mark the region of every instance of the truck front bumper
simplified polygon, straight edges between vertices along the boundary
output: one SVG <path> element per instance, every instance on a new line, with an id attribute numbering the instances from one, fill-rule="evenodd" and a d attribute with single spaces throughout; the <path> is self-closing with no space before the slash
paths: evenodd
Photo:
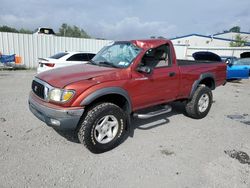
<path id="1" fill-rule="evenodd" d="M 84 111 L 83 107 L 77 108 L 67 108 L 57 107 L 53 106 L 53 107 L 46 106 L 45 102 L 38 102 L 39 99 L 36 99 L 36 98 L 32 92 L 31 91 L 29 98 L 29 108 L 32 113 L 39 119 L 44 122 L 49 126 L 56 127 L 54 128 L 60 129 L 64 129 L 62 130 L 68 129 L 75 130 L 77 126 L 80 119 Z"/>

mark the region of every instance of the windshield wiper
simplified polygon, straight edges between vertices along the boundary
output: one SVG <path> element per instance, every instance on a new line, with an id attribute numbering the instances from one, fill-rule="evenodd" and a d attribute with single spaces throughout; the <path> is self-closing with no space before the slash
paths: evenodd
<path id="1" fill-rule="evenodd" d="M 112 63 L 105 61 L 101 61 L 103 62 L 98 62 L 99 65 L 107 65 L 111 67 L 118 68 L 120 68 Z"/>
<path id="2" fill-rule="evenodd" d="M 95 61 L 91 60 L 89 60 L 87 64 L 95 65 L 99 66 Z"/>

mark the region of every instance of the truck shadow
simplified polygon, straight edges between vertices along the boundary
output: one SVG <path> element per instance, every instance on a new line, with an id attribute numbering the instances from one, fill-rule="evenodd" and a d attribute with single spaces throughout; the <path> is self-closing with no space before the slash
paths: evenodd
<path id="1" fill-rule="evenodd" d="M 227 80 L 227 82 L 233 83 L 242 84 L 242 79 L 231 79 Z"/>
<path id="2" fill-rule="evenodd" d="M 129 134 L 127 134 L 122 142 L 126 140 L 128 137 L 132 137 L 134 136 L 134 132 L 136 129 L 141 130 L 145 130 L 145 131 L 161 126 L 168 124 L 170 121 L 168 118 L 172 116 L 179 115 L 181 114 L 186 116 L 185 111 L 184 105 L 180 102 L 174 102 L 170 104 L 173 107 L 172 111 L 166 114 L 161 115 L 147 119 L 143 119 L 133 118 L 131 120 L 131 128 Z M 70 131 L 66 130 L 64 131 L 56 129 L 54 130 L 61 136 L 67 139 L 68 141 L 76 143 L 80 143 L 79 142 L 76 131 Z"/>
<path id="3" fill-rule="evenodd" d="M 179 102 L 173 102 L 172 104 L 171 102 L 172 110 L 172 111 L 168 113 L 157 116 L 147 119 L 143 119 L 133 118 L 132 122 L 131 122 L 134 128 L 134 129 L 147 130 L 152 129 L 156 127 L 161 126 L 170 122 L 170 121 L 168 118 L 172 116 L 181 114 L 186 115 L 184 112 L 185 112 L 185 109 L 183 104 Z"/>
<path id="4" fill-rule="evenodd" d="M 67 139 L 68 141 L 76 143 L 80 143 L 78 139 L 77 132 L 74 130 L 59 130 L 54 128 L 55 131 L 61 136 Z"/>

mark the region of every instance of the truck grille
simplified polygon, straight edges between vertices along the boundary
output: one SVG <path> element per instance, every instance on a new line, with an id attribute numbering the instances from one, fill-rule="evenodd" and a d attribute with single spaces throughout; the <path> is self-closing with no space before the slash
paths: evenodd
<path id="1" fill-rule="evenodd" d="M 33 80 L 32 85 L 32 89 L 35 94 L 41 98 L 44 99 L 44 85 L 41 85 L 43 84 L 36 82 L 38 81 Z"/>

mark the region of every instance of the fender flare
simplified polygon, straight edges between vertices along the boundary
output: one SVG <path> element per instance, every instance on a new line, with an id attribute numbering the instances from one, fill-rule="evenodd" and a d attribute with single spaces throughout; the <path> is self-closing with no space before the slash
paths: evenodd
<path id="1" fill-rule="evenodd" d="M 116 94 L 120 95 L 124 97 L 128 103 L 128 110 L 127 108 L 129 115 L 132 111 L 132 105 L 131 100 L 127 91 L 120 87 L 106 87 L 108 88 L 104 88 L 97 90 L 94 92 L 90 94 L 82 100 L 80 104 L 81 106 L 85 106 L 90 104 L 95 100 L 103 96 L 111 94 Z"/>
<path id="2" fill-rule="evenodd" d="M 195 81 L 192 86 L 191 92 L 189 98 L 190 99 L 193 97 L 194 93 L 196 90 L 201 81 L 207 78 L 211 78 L 213 80 L 214 84 L 214 88 L 216 87 L 215 78 L 214 74 L 212 73 L 203 73 L 205 74 L 201 74 L 198 80 Z"/>

